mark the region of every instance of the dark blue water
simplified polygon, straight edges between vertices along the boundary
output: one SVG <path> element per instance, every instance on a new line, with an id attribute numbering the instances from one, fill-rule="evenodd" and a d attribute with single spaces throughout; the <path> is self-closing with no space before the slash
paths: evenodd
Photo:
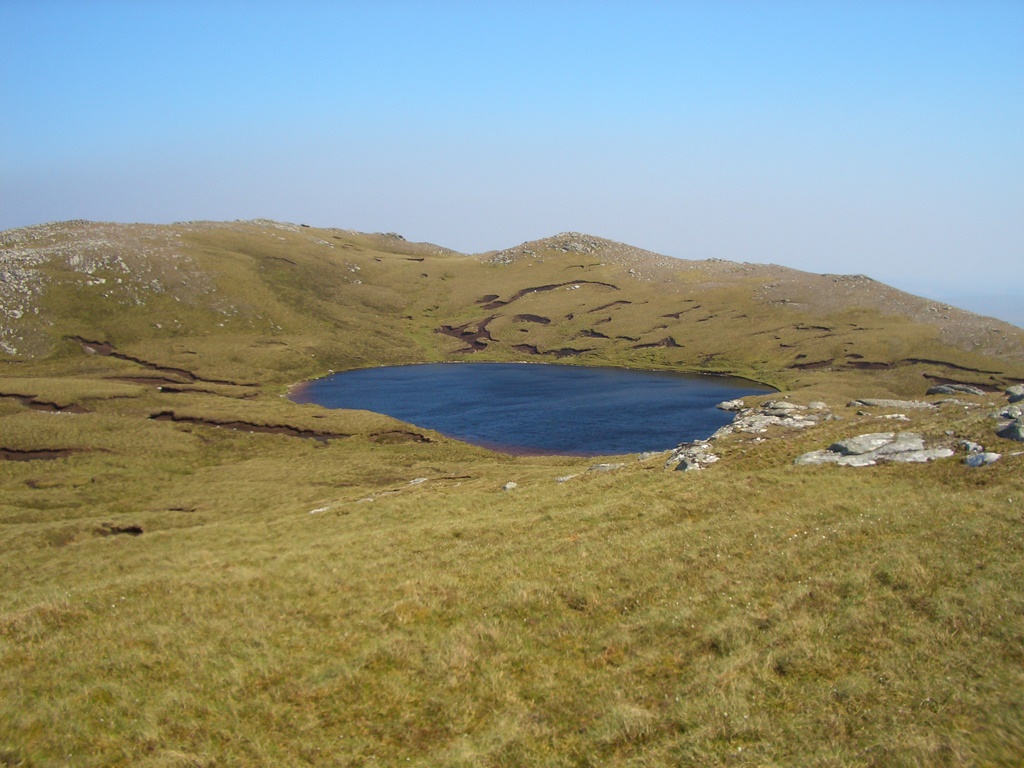
<path id="1" fill-rule="evenodd" d="M 773 391 L 742 379 L 688 374 L 540 364 L 465 363 L 385 367 L 342 372 L 304 385 L 291 394 L 296 403 L 315 403 L 332 408 L 361 409 L 381 413 L 467 442 L 510 453 L 587 455 L 602 455 L 665 450 L 687 441 L 705 438 L 730 421 L 732 415 L 714 406 L 724 400 Z"/>

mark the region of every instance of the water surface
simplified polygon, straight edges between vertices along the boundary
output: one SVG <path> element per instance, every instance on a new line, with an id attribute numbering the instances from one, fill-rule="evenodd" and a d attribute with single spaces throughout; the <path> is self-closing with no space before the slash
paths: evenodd
<path id="1" fill-rule="evenodd" d="M 703 375 L 541 364 L 450 363 L 373 368 L 342 372 L 303 385 L 294 391 L 291 399 L 301 403 L 315 403 L 332 408 L 361 409 L 381 413 L 471 443 L 510 453 L 583 455 L 603 455 L 665 450 L 684 442 L 705 438 L 730 421 L 732 415 L 715 407 L 720 401 L 773 391 L 743 379 Z"/>

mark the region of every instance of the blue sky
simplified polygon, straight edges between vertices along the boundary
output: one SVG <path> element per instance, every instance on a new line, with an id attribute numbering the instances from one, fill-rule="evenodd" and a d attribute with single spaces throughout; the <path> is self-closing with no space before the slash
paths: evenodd
<path id="1" fill-rule="evenodd" d="M 501 248 L 566 230 L 580 230 L 680 257 L 777 263 L 814 272 L 864 273 L 897 287 L 1024 323 L 1024 2 L 871 0 L 666 2 L 648 1 L 347 2 L 0 0 L 5 42 L 0 49 L 0 229 L 68 218 L 153 222 L 264 217 L 369 231 L 390 231 L 470 252 Z"/>

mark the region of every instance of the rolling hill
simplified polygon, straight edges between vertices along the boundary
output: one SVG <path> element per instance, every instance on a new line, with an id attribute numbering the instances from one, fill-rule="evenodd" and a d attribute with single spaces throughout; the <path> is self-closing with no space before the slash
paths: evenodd
<path id="1" fill-rule="evenodd" d="M 4 232 L 4 320 L 0 340 L 8 360 L 25 361 L 77 353 L 74 339 L 100 342 L 167 366 L 216 373 L 228 369 L 253 381 L 280 384 L 333 369 L 375 364 L 458 359 L 553 360 L 583 364 L 644 366 L 743 375 L 789 390 L 839 379 L 885 391 L 912 394 L 929 381 L 961 381 L 995 387 L 1024 376 L 1024 332 L 1014 326 L 906 294 L 861 276 L 814 275 L 776 266 L 673 259 L 591 236 L 571 232 L 487 254 L 465 255 L 428 244 L 410 244 L 397 235 L 375 235 L 258 221 L 157 226 L 72 222 Z"/>

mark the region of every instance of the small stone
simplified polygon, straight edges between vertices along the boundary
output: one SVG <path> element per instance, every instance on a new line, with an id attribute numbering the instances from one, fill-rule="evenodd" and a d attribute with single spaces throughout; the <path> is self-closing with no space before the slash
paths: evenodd
<path id="1" fill-rule="evenodd" d="M 960 447 L 968 454 L 979 454 L 984 452 L 983 446 L 975 442 L 968 440 L 961 440 L 959 443 Z"/>
<path id="2" fill-rule="evenodd" d="M 808 409 L 815 410 L 827 410 L 828 406 L 825 402 L 821 401 L 813 401 L 807 404 Z"/>
<path id="3" fill-rule="evenodd" d="M 599 463 L 588 468 L 588 471 L 604 472 L 617 470 L 623 467 L 624 463 Z"/>
<path id="4" fill-rule="evenodd" d="M 514 489 L 518 487 L 516 482 L 510 481 L 505 484 L 502 488 L 503 491 L 509 491 Z"/>
<path id="5" fill-rule="evenodd" d="M 1001 458 L 1001 454 L 992 452 L 983 452 L 970 455 L 965 458 L 965 464 L 971 467 L 981 467 L 993 463 Z"/>
<path id="6" fill-rule="evenodd" d="M 1020 384 L 1009 387 L 1005 391 L 1005 392 L 1009 398 L 1009 403 L 1014 403 L 1024 401 L 1024 384 Z"/>

